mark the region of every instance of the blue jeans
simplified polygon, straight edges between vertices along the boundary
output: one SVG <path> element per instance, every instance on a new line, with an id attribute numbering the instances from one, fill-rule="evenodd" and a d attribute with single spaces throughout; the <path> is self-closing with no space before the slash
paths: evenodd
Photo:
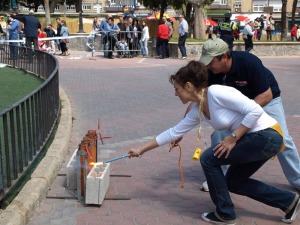
<path id="1" fill-rule="evenodd" d="M 187 56 L 185 44 L 186 40 L 188 36 L 188 33 L 183 34 L 185 35 L 179 36 L 178 43 L 178 47 L 181 53 L 182 57 L 186 57 Z"/>
<path id="2" fill-rule="evenodd" d="M 284 135 L 284 142 L 286 147 L 284 151 L 283 151 L 277 156 L 281 165 L 281 166 L 286 178 L 291 185 L 300 190 L 300 160 L 298 151 L 294 143 L 292 138 L 289 134 L 286 122 L 285 115 L 281 99 L 281 97 L 277 97 L 269 102 L 266 106 L 263 107 L 266 113 L 275 119 L 280 125 Z M 214 131 L 211 137 L 212 146 L 214 146 L 218 143 L 222 141 L 225 137 L 229 135 L 230 132 L 226 131 Z M 221 168 L 224 170 L 224 167 Z"/>
<path id="3" fill-rule="evenodd" d="M 140 42 L 141 54 L 144 56 L 148 56 L 148 38 L 144 38 L 146 39 L 144 41 L 140 40 L 138 41 Z"/>
<path id="4" fill-rule="evenodd" d="M 216 206 L 216 212 L 224 221 L 237 219 L 229 192 L 234 193 L 248 197 L 268 205 L 282 210 L 287 213 L 295 203 L 295 201 L 298 196 L 291 192 L 279 189 L 254 179 L 250 178 L 262 165 L 279 152 L 283 139 L 276 131 L 268 127 L 267 129 L 247 134 L 246 134 L 237 142 L 227 159 L 223 156 L 220 158 L 215 157 L 214 154 L 213 147 L 208 148 L 202 155 L 200 159 L 200 162 L 207 180 L 211 198 Z M 230 164 L 229 168 L 225 176 L 221 169 L 221 165 L 227 165 Z"/>

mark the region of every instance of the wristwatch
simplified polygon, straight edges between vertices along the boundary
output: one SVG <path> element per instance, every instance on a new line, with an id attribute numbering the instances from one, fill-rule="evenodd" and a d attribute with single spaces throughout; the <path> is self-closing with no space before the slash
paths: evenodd
<path id="1" fill-rule="evenodd" d="M 234 138 L 235 138 L 236 140 L 237 136 L 233 131 L 230 135 Z"/>

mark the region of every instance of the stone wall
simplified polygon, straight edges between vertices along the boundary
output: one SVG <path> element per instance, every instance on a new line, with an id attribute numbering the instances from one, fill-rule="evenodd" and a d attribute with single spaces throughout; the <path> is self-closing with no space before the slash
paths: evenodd
<path id="1" fill-rule="evenodd" d="M 300 42 L 293 42 L 254 42 L 254 48 L 250 53 L 260 56 L 300 56 Z M 187 52 L 188 58 L 199 59 L 202 51 L 202 46 L 203 42 L 196 42 L 192 43 L 186 43 Z M 70 50 L 91 51 L 91 49 L 87 47 L 86 43 L 88 38 L 75 38 L 70 40 L 69 44 L 68 42 L 68 47 Z M 170 55 L 171 58 L 180 58 L 181 56 L 180 52 L 178 48 L 177 43 L 173 42 L 169 43 Z M 148 44 L 149 54 L 150 57 L 156 56 L 156 51 L 153 42 L 150 40 Z M 244 42 L 234 42 L 234 50 L 240 51 L 244 51 Z M 98 35 L 95 41 L 95 50 L 100 52 L 100 38 Z"/>

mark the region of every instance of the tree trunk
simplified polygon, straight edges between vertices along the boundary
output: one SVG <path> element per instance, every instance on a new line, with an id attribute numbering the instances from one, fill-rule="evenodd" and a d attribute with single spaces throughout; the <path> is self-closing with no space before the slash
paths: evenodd
<path id="1" fill-rule="evenodd" d="M 292 25 L 295 24 L 295 14 L 298 0 L 293 0 L 292 11 Z"/>
<path id="2" fill-rule="evenodd" d="M 51 23 L 50 16 L 50 15 L 49 0 L 44 0 L 45 15 L 46 19 L 46 26 Z"/>
<path id="3" fill-rule="evenodd" d="M 281 21 L 281 40 L 284 40 L 287 35 L 286 19 L 287 19 L 286 15 L 287 5 L 287 0 L 282 0 L 282 6 Z"/>
<path id="4" fill-rule="evenodd" d="M 52 0 L 51 2 L 50 9 L 50 13 L 54 13 L 55 12 L 55 8 L 56 6 L 59 2 L 59 0 Z"/>
<path id="5" fill-rule="evenodd" d="M 194 5 L 195 17 L 194 31 L 195 37 L 193 38 L 200 39 L 205 39 L 205 30 L 206 30 L 203 20 L 204 22 L 204 16 L 203 7 L 201 6 Z"/>

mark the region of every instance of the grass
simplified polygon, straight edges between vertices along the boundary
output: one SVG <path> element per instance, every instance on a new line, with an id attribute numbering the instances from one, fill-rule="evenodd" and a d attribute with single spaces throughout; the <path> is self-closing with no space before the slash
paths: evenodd
<path id="1" fill-rule="evenodd" d="M 18 101 L 22 98 L 27 95 L 34 90 L 41 84 L 44 83 L 42 79 L 30 73 L 27 73 L 26 71 L 13 68 L 9 67 L 0 68 L 0 112 L 7 108 Z"/>

